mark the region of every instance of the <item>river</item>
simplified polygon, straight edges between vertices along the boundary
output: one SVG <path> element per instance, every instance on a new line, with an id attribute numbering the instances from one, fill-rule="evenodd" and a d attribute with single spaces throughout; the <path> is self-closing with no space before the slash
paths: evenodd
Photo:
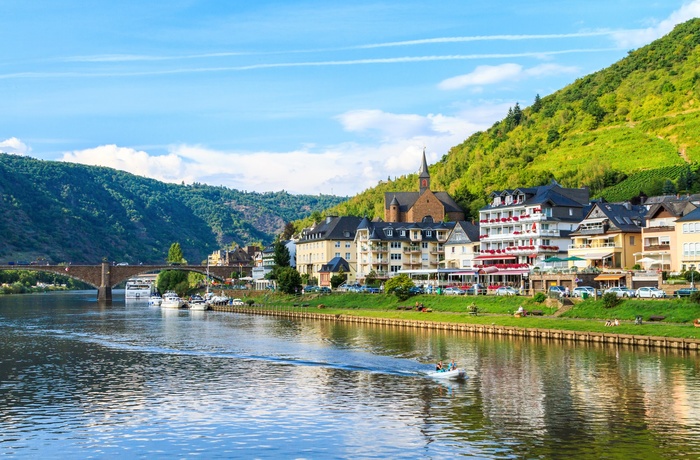
<path id="1" fill-rule="evenodd" d="M 508 338 L 391 327 L 380 327 L 218 312 L 164 311 L 139 302 L 126 302 L 116 294 L 111 306 L 97 304 L 95 291 L 0 296 L 0 452 L 13 458 L 209 458 L 500 458 L 653 459 L 700 458 L 700 385 L 698 356 L 692 352 L 574 343 L 554 343 L 525 338 Z M 439 359 L 455 359 L 470 376 L 465 383 L 441 383 L 425 376 Z"/>

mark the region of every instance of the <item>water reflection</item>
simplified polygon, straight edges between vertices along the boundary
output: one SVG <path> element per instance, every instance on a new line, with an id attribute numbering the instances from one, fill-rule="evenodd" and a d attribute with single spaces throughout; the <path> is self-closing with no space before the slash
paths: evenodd
<path id="1" fill-rule="evenodd" d="M 529 338 L 499 338 L 401 328 L 360 326 L 328 321 L 292 321 L 288 319 L 225 313 L 162 309 L 131 303 L 100 306 L 83 294 L 0 298 L 0 393 L 2 400 L 0 444 L 11 452 L 27 457 L 55 458 L 97 456 L 179 457 L 204 454 L 207 458 L 256 457 L 416 458 L 465 455 L 483 458 L 631 458 L 641 451 L 651 459 L 700 456 L 700 416 L 695 406 L 700 391 L 697 357 L 677 351 L 645 351 L 607 345 L 543 343 Z M 470 375 L 465 383 L 437 382 L 425 377 L 436 360 L 454 358 Z"/>

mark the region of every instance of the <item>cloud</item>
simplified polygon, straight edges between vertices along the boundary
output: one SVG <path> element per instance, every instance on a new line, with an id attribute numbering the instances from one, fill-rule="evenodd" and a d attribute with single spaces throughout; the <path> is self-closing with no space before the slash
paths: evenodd
<path id="1" fill-rule="evenodd" d="M 445 90 L 452 90 L 461 89 L 467 87 L 477 87 L 496 84 L 507 81 L 516 81 L 532 77 L 542 77 L 567 73 L 575 73 L 579 71 L 578 67 L 567 66 L 563 66 L 556 64 L 542 64 L 527 69 L 518 64 L 509 63 L 493 66 L 487 65 L 477 66 L 473 72 L 466 74 L 446 79 L 438 84 L 438 88 Z"/>
<path id="2" fill-rule="evenodd" d="M 611 35 L 619 47 L 624 48 L 636 48 L 647 44 L 667 34 L 677 25 L 693 18 L 700 17 L 700 0 L 693 0 L 672 13 L 669 17 L 659 22 L 655 25 L 647 28 L 616 31 Z"/>
<path id="3" fill-rule="evenodd" d="M 0 142 L 0 152 L 21 155 L 25 155 L 31 151 L 29 147 L 17 138 L 13 137 Z"/>
<path id="4" fill-rule="evenodd" d="M 352 195 L 376 185 L 379 181 L 417 171 L 424 147 L 430 163 L 436 161 L 453 146 L 459 144 L 472 133 L 486 128 L 505 113 L 509 104 L 497 105 L 484 104 L 477 107 L 463 107 L 457 115 L 430 114 L 424 115 L 388 113 L 376 110 L 358 110 L 339 115 L 336 119 L 348 130 L 379 135 L 381 139 L 364 145 L 356 142 L 324 147 L 307 146 L 302 149 L 280 152 L 259 151 L 253 152 L 220 151 L 197 145 L 172 145 L 164 155 L 154 155 L 142 150 L 114 145 L 107 145 L 64 153 L 60 160 L 98 166 L 106 166 L 165 182 L 190 184 L 194 182 L 258 192 L 286 190 L 292 193 Z"/>

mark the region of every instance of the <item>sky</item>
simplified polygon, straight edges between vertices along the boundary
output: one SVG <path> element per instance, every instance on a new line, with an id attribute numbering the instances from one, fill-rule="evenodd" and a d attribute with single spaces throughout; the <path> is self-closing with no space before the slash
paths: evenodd
<path id="1" fill-rule="evenodd" d="M 607 67 L 634 50 L 668 33 L 677 24 L 700 15 L 700 0 L 553 0 L 333 1 L 114 0 L 109 2 L 0 0 L 0 101 L 0 151 L 43 159 L 106 166 L 167 182 L 201 183 L 255 192 L 286 191 L 297 194 L 352 196 L 386 179 L 417 172 L 423 150 L 432 164 L 475 132 L 486 129 L 506 115 L 510 106 L 529 107 L 537 94 L 544 97 L 590 73 Z"/>

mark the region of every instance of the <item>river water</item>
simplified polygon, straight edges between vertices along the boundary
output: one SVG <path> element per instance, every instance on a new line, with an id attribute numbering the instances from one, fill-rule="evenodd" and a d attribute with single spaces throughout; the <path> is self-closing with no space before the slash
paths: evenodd
<path id="1" fill-rule="evenodd" d="M 110 306 L 97 304 L 94 291 L 0 297 L 0 453 L 11 458 L 450 458 L 500 458 L 653 459 L 700 458 L 700 384 L 698 355 L 675 351 L 543 342 L 525 338 L 497 338 L 455 333 L 337 323 L 218 312 L 163 311 L 143 303 L 115 299 Z M 441 383 L 425 376 L 437 360 L 454 358 L 470 375 L 465 383 Z"/>

